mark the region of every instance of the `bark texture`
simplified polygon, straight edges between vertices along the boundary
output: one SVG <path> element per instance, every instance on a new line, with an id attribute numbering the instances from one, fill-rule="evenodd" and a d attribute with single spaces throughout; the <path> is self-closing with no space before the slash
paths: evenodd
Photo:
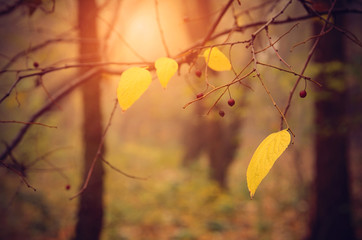
<path id="1" fill-rule="evenodd" d="M 96 240 L 100 238 L 103 221 L 103 178 L 104 170 L 101 162 L 98 158 L 87 188 L 81 195 L 79 201 L 78 216 L 78 220 L 74 239 L 79 240 Z M 84 153 L 84 179 L 86 178 L 92 162 L 95 156 L 102 137 L 101 101 L 100 80 L 100 76 L 96 76 L 91 79 L 82 87 L 83 111 L 83 131 Z M 99 45 L 97 35 L 97 27 L 96 23 L 97 15 L 97 8 L 95 0 L 78 0 L 78 17 L 80 45 L 79 51 L 80 59 L 80 63 L 95 62 L 100 61 L 99 52 Z M 79 71 L 85 71 L 88 69 L 82 69 Z"/>
<path id="2" fill-rule="evenodd" d="M 310 233 L 307 239 L 312 240 L 337 240 L 346 239 L 351 240 L 355 239 L 352 221 L 350 191 L 349 148 L 349 142 L 348 125 L 346 120 L 347 112 L 347 82 L 345 74 L 345 40 L 342 34 L 335 29 L 322 38 L 315 55 L 314 61 L 320 69 L 319 75 L 314 79 L 321 83 L 323 87 L 317 90 L 315 105 L 315 123 L 316 127 L 315 138 L 315 183 L 314 181 L 315 193 L 314 200 L 312 204 Z M 346 23 L 342 15 L 334 16 L 334 21 L 337 26 L 343 27 Z M 315 23 L 314 28 L 314 33 L 319 34 L 321 27 L 320 23 Z"/>

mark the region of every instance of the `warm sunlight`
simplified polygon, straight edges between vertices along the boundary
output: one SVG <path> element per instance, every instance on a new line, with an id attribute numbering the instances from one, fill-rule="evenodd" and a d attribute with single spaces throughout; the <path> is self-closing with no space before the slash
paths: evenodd
<path id="1" fill-rule="evenodd" d="M 166 56 L 165 47 L 161 38 L 161 30 L 164 37 L 166 46 L 169 50 L 171 55 L 185 49 L 189 44 L 189 38 L 187 33 L 187 29 L 183 21 L 183 9 L 184 4 L 179 1 L 162 1 L 158 4 L 159 12 L 159 22 L 162 29 L 159 28 L 156 16 L 156 6 L 154 0 L 144 0 L 140 1 L 125 1 L 122 5 L 125 10 L 121 10 L 122 15 L 121 15 L 117 24 L 116 28 L 122 31 L 123 35 L 122 36 L 129 45 L 146 60 L 153 61 L 159 57 Z M 117 50 L 117 55 L 122 56 L 122 59 L 129 59 L 133 61 L 138 61 L 140 60 L 128 47 L 119 36 L 112 41 L 121 48 Z M 133 9 L 133 11 L 127 11 L 127 9 Z"/>

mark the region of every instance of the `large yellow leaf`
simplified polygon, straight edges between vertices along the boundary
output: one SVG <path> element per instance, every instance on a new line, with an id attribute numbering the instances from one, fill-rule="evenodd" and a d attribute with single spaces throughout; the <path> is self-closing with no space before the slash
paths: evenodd
<path id="1" fill-rule="evenodd" d="M 151 75 L 149 71 L 139 67 L 132 67 L 123 72 L 121 76 L 117 90 L 117 96 L 119 104 L 123 111 L 125 111 L 146 91 L 150 84 L 152 80 Z"/>
<path id="2" fill-rule="evenodd" d="M 231 65 L 229 59 L 216 47 L 212 47 L 214 48 L 209 48 L 205 50 L 203 54 L 205 59 L 205 61 L 210 68 L 216 71 L 226 71 L 231 70 Z M 210 52 L 211 50 L 211 54 Z"/>
<path id="3" fill-rule="evenodd" d="M 178 67 L 178 63 L 173 59 L 165 57 L 160 57 L 162 58 L 157 59 L 155 63 L 156 72 L 160 82 L 163 88 L 166 88 L 167 85 L 172 76 L 177 72 Z"/>
<path id="4" fill-rule="evenodd" d="M 288 130 L 284 129 L 284 130 L 271 134 L 263 140 L 254 153 L 247 169 L 247 180 L 248 188 L 250 193 L 250 197 L 253 198 L 254 195 L 257 188 L 261 182 L 268 173 L 272 167 L 275 162 L 286 149 L 289 145 L 291 141 L 291 136 Z"/>

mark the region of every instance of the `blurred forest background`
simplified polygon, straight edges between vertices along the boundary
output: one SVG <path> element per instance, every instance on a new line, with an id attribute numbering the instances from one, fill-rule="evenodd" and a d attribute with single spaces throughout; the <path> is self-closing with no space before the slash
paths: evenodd
<path id="1" fill-rule="evenodd" d="M 0 2 L 0 99 L 1 166 L 0 171 L 0 239 L 99 239 L 79 237 L 81 227 L 79 223 L 82 196 L 101 195 L 104 209 L 96 219 L 101 222 L 101 240 L 118 239 L 256 239 L 260 240 L 325 239 L 343 239 L 334 233 L 335 238 L 325 238 L 335 227 L 327 223 L 321 231 L 314 229 L 328 212 L 317 210 L 336 196 L 344 210 L 341 219 L 346 239 L 362 239 L 362 221 L 361 82 L 361 19 L 362 7 L 360 1 L 337 1 L 336 9 L 341 13 L 333 17 L 332 26 L 322 38 L 318 34 L 323 23 L 316 13 L 327 19 L 329 10 L 336 2 L 279 1 L 159 0 L 78 0 L 16 0 Z M 293 143 L 276 163 L 251 200 L 246 182 L 246 169 L 255 149 L 266 136 L 280 129 L 281 117 L 263 87 L 254 75 L 231 87 L 210 112 L 206 114 L 223 92 L 217 91 L 183 109 L 184 105 L 195 99 L 197 94 L 206 92 L 204 60 L 185 51 L 197 46 L 245 41 L 278 13 L 282 13 L 253 40 L 260 62 L 301 73 L 313 44 L 320 39 L 314 59 L 302 74 L 322 83 L 322 88 L 302 79 L 295 91 L 287 117 L 289 125 L 296 136 Z M 155 77 L 146 93 L 125 113 L 117 106 L 113 115 L 117 86 L 121 73 L 130 66 L 151 64 L 155 59 L 168 55 L 183 62 L 178 75 L 173 77 L 166 90 L 162 88 Z M 298 76 L 271 67 L 258 65 L 258 69 L 277 104 L 283 111 Z M 95 157 L 101 137 L 92 145 L 83 139 L 96 128 L 92 124 L 100 120 L 102 133 L 110 121 L 99 163 L 104 170 L 104 189 L 91 190 L 103 170 L 95 171 L 87 191 L 72 199 L 82 186 L 89 169 L 89 161 Z M 252 58 L 250 46 L 241 43 L 219 47 L 229 57 L 236 72 L 240 72 Z M 234 72 L 215 72 L 208 69 L 208 81 L 217 87 L 234 79 Z M 100 105 L 91 101 L 98 99 L 98 93 L 86 93 L 87 84 L 69 86 L 91 75 L 100 87 Z M 79 29 L 92 27 L 96 26 L 97 39 L 81 36 Z M 29 127 L 22 140 L 13 149 L 11 145 L 25 126 Z M 87 145 L 93 150 L 86 165 L 83 161 Z M 332 151 L 343 145 L 347 152 L 338 156 Z M 320 149 L 325 150 L 326 162 L 318 162 Z M 88 204 L 85 212 L 98 211 L 99 206 Z M 301 99 L 298 93 L 306 87 L 307 96 Z M 62 99 L 55 98 L 65 89 L 70 89 Z M 87 55 L 87 49 L 97 49 L 97 55 Z M 227 102 L 231 96 L 237 102 L 231 108 Z M 330 178 L 318 178 L 320 171 L 328 173 Z M 279 58 L 278 54 L 292 67 L 288 69 Z M 331 141 L 324 145 L 320 133 Z M 86 225 L 86 231 L 92 232 L 92 225 Z M 271 48 L 268 36 L 276 43 Z M 47 104 L 51 105 L 34 118 Z M 81 23 L 81 15 L 89 22 Z M 219 115 L 220 110 L 225 112 L 224 118 Z M 29 120 L 42 124 L 28 124 Z M 97 110 L 102 114 L 95 117 Z"/>

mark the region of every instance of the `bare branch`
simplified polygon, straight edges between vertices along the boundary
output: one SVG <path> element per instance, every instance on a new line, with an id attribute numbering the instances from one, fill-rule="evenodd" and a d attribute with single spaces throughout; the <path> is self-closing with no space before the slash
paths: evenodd
<path id="1" fill-rule="evenodd" d="M 166 52 L 167 57 L 170 57 L 170 53 L 168 48 L 166 42 L 162 26 L 161 25 L 159 10 L 158 4 L 158 0 L 154 0 L 155 4 L 156 18 L 156 19 L 158 26 L 161 38 L 164 48 Z"/>
<path id="2" fill-rule="evenodd" d="M 205 45 L 210 39 L 213 33 L 215 32 L 216 28 L 225 14 L 226 12 L 233 2 L 233 0 L 229 0 L 229 1 L 225 6 L 214 23 L 206 36 L 202 42 L 201 45 Z"/>
<path id="3" fill-rule="evenodd" d="M 290 128 L 286 118 L 285 116 L 275 101 L 268 88 L 262 79 L 261 75 L 258 71 L 257 69 L 257 65 L 258 61 L 256 57 L 254 45 L 254 41 L 251 41 L 251 48 L 253 59 L 254 65 L 254 69 L 256 73 L 256 75 L 263 87 L 265 91 L 269 97 L 272 102 L 274 106 L 277 110 L 281 116 L 282 119 L 285 123 L 287 127 L 287 128 L 292 134 L 294 137 L 294 134 Z"/>
<path id="4" fill-rule="evenodd" d="M 296 44 L 291 47 L 290 51 L 291 53 L 294 49 L 295 48 L 301 45 L 305 44 L 309 41 L 320 37 L 325 35 L 330 32 L 333 28 L 334 27 L 331 27 L 325 31 L 321 34 L 316 35 L 312 36 L 305 40 Z"/>
<path id="5" fill-rule="evenodd" d="M 269 36 L 269 32 L 268 28 L 265 28 L 266 35 L 270 45 L 281 62 L 285 64 L 283 65 L 286 65 L 292 72 L 292 67 L 280 56 L 279 52 L 275 47 L 275 43 L 272 43 L 271 38 L 270 34 Z"/>
<path id="6" fill-rule="evenodd" d="M 0 12 L 0 16 L 3 16 L 11 13 L 15 10 L 20 6 L 23 4 L 24 0 L 18 0 L 11 5 L 7 5 L 5 9 L 1 9 Z"/>
<path id="7" fill-rule="evenodd" d="M 328 13 L 327 20 L 324 24 L 320 32 L 319 37 L 316 38 L 316 40 L 313 45 L 308 54 L 307 60 L 306 61 L 299 76 L 294 85 L 289 95 L 289 97 L 286 105 L 284 109 L 284 116 L 286 115 L 291 105 L 291 101 L 295 91 L 299 83 L 302 78 L 301 76 L 303 75 L 313 55 L 320 40 L 320 37 L 324 35 L 325 32 L 330 18 L 332 14 L 332 11 L 335 5 L 337 0 L 334 0 L 330 8 Z M 283 122 L 281 122 L 281 129 L 283 125 Z"/>
<path id="8" fill-rule="evenodd" d="M 269 20 L 262 26 L 252 34 L 252 37 L 254 37 L 258 34 L 263 30 L 269 26 L 270 24 L 274 22 L 276 18 L 277 18 L 284 13 L 284 12 L 287 8 L 292 2 L 292 0 L 289 0 L 286 5 L 285 5 L 281 11 L 280 11 L 274 16 Z"/>
<path id="9" fill-rule="evenodd" d="M 93 76 L 101 71 L 101 68 L 94 68 L 86 72 L 64 89 L 60 91 L 59 95 L 54 96 L 53 101 L 48 102 L 48 103 L 35 113 L 28 121 L 29 122 L 34 122 L 45 113 L 50 110 L 53 105 L 57 102 L 62 99 L 69 94 L 78 87 L 85 82 L 92 76 Z M 24 127 L 19 130 L 19 132 L 7 149 L 1 154 L 0 158 L 0 162 L 3 162 L 5 159 L 9 154 L 21 141 L 26 133 L 33 124 L 26 124 Z"/>
<path id="10" fill-rule="evenodd" d="M 259 26 L 265 25 L 269 22 L 265 21 L 261 21 L 257 22 L 254 22 L 240 26 L 234 27 L 227 29 L 224 30 L 216 34 L 211 36 L 210 39 L 211 40 L 215 39 L 221 36 L 229 34 L 230 31 L 244 32 L 247 29 Z M 314 15 L 306 14 L 308 15 L 304 15 L 297 17 L 288 17 L 282 20 L 276 20 L 267 25 L 279 25 L 296 22 L 306 20 L 308 20 L 317 17 Z M 362 10 L 356 9 L 349 9 L 345 9 L 334 10 L 332 14 L 348 14 L 352 13 L 357 14 L 362 14 Z M 324 12 L 319 13 L 321 14 L 328 14 L 328 11 Z M 360 46 L 360 41 L 358 40 L 357 44 Z M 200 42 L 197 46 L 201 45 Z"/>
<path id="11" fill-rule="evenodd" d="M 222 96 L 224 95 L 229 87 L 234 84 L 241 81 L 246 78 L 250 76 L 256 70 L 253 70 L 241 77 L 239 77 L 244 70 L 250 65 L 252 61 L 251 60 L 244 69 L 230 82 L 226 84 L 216 87 L 213 88 L 213 89 L 206 93 L 201 97 L 195 99 L 189 102 L 183 106 L 183 109 L 187 108 L 190 105 L 205 98 L 212 93 L 221 89 L 226 88 L 226 90 L 220 95 Z M 214 106 L 215 106 L 220 98 L 214 103 L 213 107 Z M 210 111 L 209 109 L 208 114 Z"/>
<path id="12" fill-rule="evenodd" d="M 15 61 L 21 57 L 25 56 L 31 52 L 35 52 L 39 50 L 52 44 L 56 44 L 62 42 L 74 42 L 77 40 L 72 39 L 56 38 L 54 39 L 50 39 L 43 42 L 27 49 L 22 51 L 18 53 L 10 59 L 8 63 L 1 68 L 0 73 L 1 74 L 12 65 Z"/>
<path id="13" fill-rule="evenodd" d="M 25 176 L 16 169 L 5 163 L 1 161 L 0 163 L 6 168 L 10 170 L 19 176 L 24 184 L 26 184 L 27 187 L 33 189 L 35 191 L 36 191 L 36 187 L 35 189 L 32 185 L 31 186 L 28 182 Z"/>
<path id="14" fill-rule="evenodd" d="M 123 63 L 119 62 L 98 62 L 94 63 L 83 63 L 79 64 L 67 65 L 59 67 L 52 67 L 40 69 L 35 69 L 13 70 L 3 70 L 6 72 L 16 72 L 18 73 L 24 71 L 37 71 L 35 72 L 23 75 L 17 77 L 17 79 L 13 84 L 8 91 L 0 100 L 0 104 L 7 98 L 9 97 L 11 93 L 15 88 L 23 79 L 36 76 L 42 76 L 49 73 L 66 69 L 73 68 L 87 67 L 87 68 L 91 67 L 95 67 L 111 65 L 135 65 L 152 66 L 152 63 L 144 62 L 127 62 Z"/>
<path id="15" fill-rule="evenodd" d="M 114 5 L 113 15 L 109 24 L 109 26 L 107 31 L 104 36 L 105 44 L 103 45 L 104 53 L 107 47 L 107 42 L 111 35 L 114 31 L 115 25 L 119 16 L 120 16 L 119 12 L 121 1 L 115 1 L 115 7 Z M 109 1 L 107 1 L 102 5 L 108 4 Z M 99 8 L 101 8 L 100 6 Z"/>
<path id="16" fill-rule="evenodd" d="M 95 165 L 96 161 L 97 161 L 101 154 L 103 145 L 105 140 L 105 137 L 111 125 L 113 117 L 118 105 L 118 100 L 116 99 L 111 113 L 107 124 L 97 150 L 96 154 L 93 159 L 91 165 L 84 183 L 82 187 L 78 193 L 77 193 L 72 197 L 69 199 L 71 200 L 82 194 L 85 189 L 87 188 L 88 184 L 93 172 Z"/>
<path id="17" fill-rule="evenodd" d="M 321 84 L 313 80 L 309 77 L 299 74 L 294 71 L 292 71 L 280 68 L 279 67 L 268 64 L 263 63 L 258 61 L 257 64 L 276 69 L 280 71 L 286 72 L 292 74 L 296 76 L 300 76 L 299 77 L 312 82 L 318 86 L 321 87 Z"/>
<path id="18" fill-rule="evenodd" d="M 50 128 L 57 128 L 57 126 L 53 126 L 37 122 L 25 122 L 21 121 L 9 120 L 0 120 L 0 123 L 15 123 L 19 124 L 32 125 L 38 125 Z"/>
<path id="19" fill-rule="evenodd" d="M 47 157 L 56 152 L 60 150 L 66 149 L 71 147 L 59 147 L 54 149 L 53 149 L 45 153 L 40 156 L 37 157 L 33 160 L 27 163 L 26 166 L 28 168 L 32 167 L 34 165 L 41 160 L 45 160 Z"/>
<path id="20" fill-rule="evenodd" d="M 137 52 L 136 49 L 131 46 L 122 35 L 122 34 L 119 33 L 112 24 L 109 23 L 104 19 L 98 15 L 97 17 L 102 21 L 109 27 L 113 30 L 120 39 L 133 54 L 137 57 L 144 62 L 147 62 L 145 58 L 141 57 L 143 56 Z"/>
<path id="21" fill-rule="evenodd" d="M 147 180 L 148 178 L 134 176 L 124 172 L 117 168 L 107 161 L 102 157 L 101 156 L 101 160 L 114 170 L 119 173 L 129 178 L 141 180 Z"/>

